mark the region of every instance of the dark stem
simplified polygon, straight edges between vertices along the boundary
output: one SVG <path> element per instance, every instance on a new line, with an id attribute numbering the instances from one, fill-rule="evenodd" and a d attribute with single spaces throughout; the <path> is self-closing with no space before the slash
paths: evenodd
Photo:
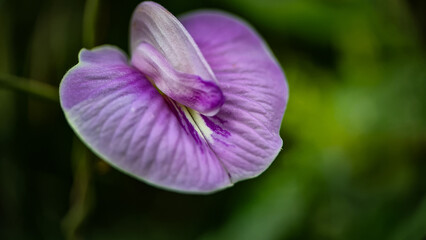
<path id="1" fill-rule="evenodd" d="M 55 102 L 59 102 L 59 93 L 58 88 L 51 86 L 47 84 L 30 79 L 15 76 L 7 74 L 0 74 L 0 87 L 8 88 L 15 91 L 20 92 Z"/>
<path id="2" fill-rule="evenodd" d="M 96 29 L 98 12 L 99 4 L 99 0 L 87 0 L 86 2 L 83 19 L 83 46 L 88 48 L 92 48 L 95 46 L 96 42 Z"/>

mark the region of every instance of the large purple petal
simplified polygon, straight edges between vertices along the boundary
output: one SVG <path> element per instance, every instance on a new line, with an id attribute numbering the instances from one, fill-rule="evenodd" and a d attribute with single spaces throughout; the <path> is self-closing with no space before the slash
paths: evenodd
<path id="1" fill-rule="evenodd" d="M 132 59 L 140 56 L 133 56 L 138 52 L 137 48 L 141 47 L 141 43 L 146 43 L 150 45 L 159 52 L 174 69 L 178 72 L 194 75 L 200 77 L 205 82 L 211 82 L 211 87 L 217 83 L 216 78 L 194 41 L 179 21 L 173 15 L 160 5 L 150 1 L 139 4 L 134 12 L 131 22 L 131 45 Z M 214 110 L 202 112 L 203 114 L 211 116 L 218 112 L 222 102 L 218 101 Z M 176 79 L 183 82 L 187 79 Z M 181 87 L 186 86 L 182 83 Z M 190 104 L 185 106 L 192 107 Z"/>
<path id="2" fill-rule="evenodd" d="M 282 143 L 279 133 L 280 126 L 287 102 L 288 96 L 288 88 L 283 72 L 266 45 L 254 30 L 241 20 L 237 18 L 221 12 L 195 12 L 180 19 L 182 23 L 193 38 L 213 71 L 225 96 L 226 101 L 217 115 L 213 117 L 203 117 L 198 122 L 198 126 L 202 129 L 210 145 L 229 173 L 233 182 L 256 176 L 262 172 L 269 166 L 281 149 Z"/>
<path id="3" fill-rule="evenodd" d="M 208 146 L 201 132 L 196 128 L 188 109 L 162 96 L 144 76 L 140 71 L 128 65 L 126 57 L 120 50 L 110 47 L 101 47 L 91 51 L 81 50 L 79 58 L 80 62 L 65 75 L 61 83 L 60 90 L 61 104 L 68 121 L 74 130 L 87 145 L 102 158 L 118 168 L 138 178 L 161 187 L 186 192 L 209 192 L 229 186 L 231 183 L 227 173 L 215 155 Z"/>

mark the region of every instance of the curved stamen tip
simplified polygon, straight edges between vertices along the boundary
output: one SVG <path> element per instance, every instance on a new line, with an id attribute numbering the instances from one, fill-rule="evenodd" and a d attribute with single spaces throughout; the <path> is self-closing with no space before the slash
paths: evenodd
<path id="1" fill-rule="evenodd" d="M 218 113 L 225 100 L 221 89 L 215 82 L 203 79 L 199 76 L 193 74 L 183 73 L 175 70 L 165 57 L 154 47 L 148 43 L 142 43 L 133 51 L 132 64 L 153 81 L 154 85 L 167 96 L 183 105 L 195 110 L 206 116 L 212 116 Z"/>

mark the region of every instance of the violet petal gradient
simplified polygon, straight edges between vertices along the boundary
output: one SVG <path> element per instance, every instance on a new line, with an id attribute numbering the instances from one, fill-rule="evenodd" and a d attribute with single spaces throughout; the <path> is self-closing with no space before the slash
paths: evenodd
<path id="1" fill-rule="evenodd" d="M 132 63 L 137 66 L 130 66 L 125 55 L 118 49 L 111 47 L 101 47 L 90 51 L 82 50 L 79 57 L 80 62 L 65 75 L 60 87 L 61 105 L 71 126 L 84 142 L 101 157 L 118 168 L 140 179 L 161 187 L 177 191 L 198 193 L 215 191 L 229 186 L 238 181 L 258 175 L 268 167 L 281 149 L 282 143 L 279 132 L 288 97 L 288 88 L 283 72 L 262 39 L 244 22 L 228 14 L 217 12 L 196 12 L 182 18 L 183 26 L 166 10 L 157 4 L 149 2 L 140 4 L 134 14 L 132 22 Z M 192 81 L 191 76 L 199 76 L 197 84 L 204 81 L 214 84 L 221 89 L 225 101 L 216 115 L 208 117 L 173 100 L 173 94 L 184 97 L 176 87 L 162 96 L 145 76 L 152 77 L 153 82 L 169 81 L 166 85 L 178 80 Z M 154 47 L 149 51 L 138 51 L 141 45 Z M 154 79 L 165 73 L 169 79 Z"/>
<path id="2" fill-rule="evenodd" d="M 176 71 L 188 74 L 192 74 L 200 77 L 203 81 L 216 83 L 216 77 L 204 58 L 194 41 L 182 25 L 177 18 L 160 5 L 156 3 L 147 1 L 138 5 L 133 14 L 131 22 L 130 38 L 131 51 L 132 55 L 136 52 L 136 48 L 142 43 L 147 43 L 151 45 L 164 56 L 171 65 Z M 211 116 L 215 115 L 219 110 L 220 106 L 218 106 L 215 111 L 209 112 L 204 112 L 204 114 Z"/>
<path id="3" fill-rule="evenodd" d="M 219 113 L 213 117 L 203 117 L 204 122 L 213 131 L 208 138 L 211 147 L 229 173 L 233 182 L 256 176 L 265 170 L 275 158 L 281 149 L 282 141 L 279 134 L 280 126 L 286 106 L 288 97 L 288 87 L 282 70 L 265 43 L 254 30 L 241 20 L 233 16 L 219 12 L 200 11 L 184 16 L 180 20 L 195 41 L 214 73 L 222 90 L 226 100 Z"/>
<path id="4" fill-rule="evenodd" d="M 211 192 L 231 185 L 229 176 L 202 136 L 188 117 L 187 109 L 162 96 L 140 71 L 133 67 L 128 65 L 126 57 L 121 51 L 115 48 L 106 46 L 97 48 L 93 50 L 81 50 L 79 57 L 79 63 L 64 76 L 60 88 L 61 104 L 68 121 L 78 135 L 94 152 L 114 166 L 140 179 L 161 187 L 186 192 Z"/>
<path id="5" fill-rule="evenodd" d="M 132 65 L 139 69 L 143 73 L 151 80 L 155 83 L 156 87 L 164 93 L 168 97 L 196 111 L 206 115 L 213 115 L 217 113 L 224 102 L 223 94 L 220 88 L 213 82 L 206 81 L 196 75 L 178 72 L 170 64 L 151 44 L 142 42 L 136 49 L 135 47 L 132 57 Z"/>

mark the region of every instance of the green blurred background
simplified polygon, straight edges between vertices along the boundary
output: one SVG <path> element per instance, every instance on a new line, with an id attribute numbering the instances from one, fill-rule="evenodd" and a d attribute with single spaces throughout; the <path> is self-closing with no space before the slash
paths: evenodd
<path id="1" fill-rule="evenodd" d="M 269 169 L 256 179 L 242 182 L 229 189 L 207 196 L 185 195 L 156 189 L 117 171 L 92 154 L 76 138 L 65 120 L 58 103 L 0 86 L 0 239 L 199 239 L 203 240 L 348 239 L 425 239 L 426 235 L 426 32 L 426 0 L 237 0 L 171 1 L 159 2 L 176 15 L 200 8 L 215 8 L 231 12 L 249 21 L 266 40 L 284 68 L 290 88 L 290 98 L 281 131 L 285 147 Z M 77 53 L 83 47 L 108 43 L 127 50 L 129 21 L 138 0 L 67 1 L 63 0 L 0 0 L 0 78 L 27 84 L 41 82 L 57 88 L 64 73 L 77 62 Z M 12 79 L 10 75 L 31 79 Z"/>

